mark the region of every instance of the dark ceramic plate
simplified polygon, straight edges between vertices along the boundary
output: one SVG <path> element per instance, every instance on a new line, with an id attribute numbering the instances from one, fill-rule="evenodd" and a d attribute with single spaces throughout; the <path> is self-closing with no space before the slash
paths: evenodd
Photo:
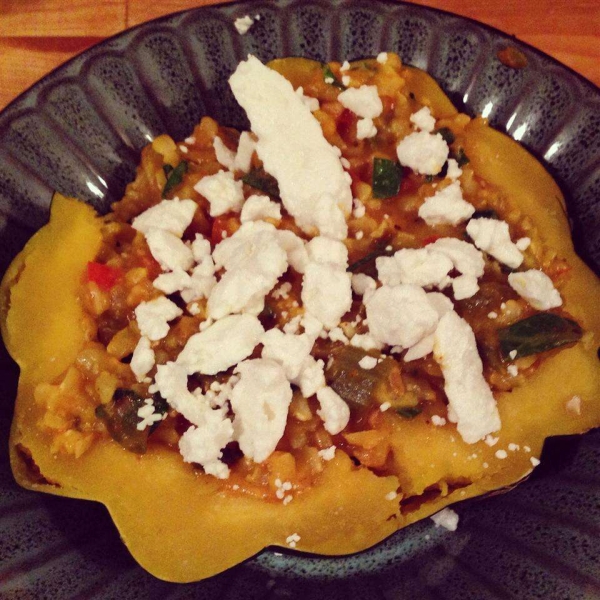
<path id="1" fill-rule="evenodd" d="M 564 189 L 579 250 L 597 271 L 600 260 L 600 90 L 570 70 L 536 50 L 481 24 L 442 12 L 406 4 L 384 2 L 284 0 L 244 3 L 193 10 L 148 23 L 110 39 L 60 67 L 13 102 L 0 116 L 0 272 L 47 217 L 52 189 L 88 200 L 101 210 L 120 197 L 128 180 L 132 179 L 140 148 L 162 131 L 183 139 L 204 113 L 236 127 L 245 121 L 227 86 L 227 76 L 250 51 L 264 61 L 293 54 L 324 60 L 355 59 L 387 50 L 398 52 L 406 62 L 429 71 L 465 112 L 488 116 L 494 126 L 509 133 L 542 159 Z M 157 598 L 250 599 L 268 598 L 337 599 L 485 600 L 499 598 L 565 600 L 600 599 L 600 434 L 549 441 L 536 474 L 511 493 L 460 505 L 460 526 L 455 534 L 434 528 L 430 519 L 407 528 L 371 550 L 346 558 L 322 558 L 268 550 L 228 572 L 198 584 L 180 585 L 158 581 L 138 567 L 121 543 L 106 510 L 98 504 L 34 494 L 18 488 L 11 477 L 5 450 L 18 374 L 2 348 L 0 435 L 4 449 L 0 461 L 0 599 L 141 599 Z M 508 69 L 497 60 L 496 51 L 510 43 L 525 52 L 529 62 L 525 70 Z M 245 37 L 236 34 L 232 19 L 247 14 L 262 16 Z"/>

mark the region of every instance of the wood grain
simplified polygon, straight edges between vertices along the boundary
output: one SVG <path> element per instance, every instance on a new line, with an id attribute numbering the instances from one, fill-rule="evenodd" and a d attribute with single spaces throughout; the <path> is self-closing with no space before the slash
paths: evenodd
<path id="1" fill-rule="evenodd" d="M 214 3 L 214 0 L 163 0 L 156 2 L 144 0 L 0 0 L 0 109 L 38 79 L 66 60 L 93 44 L 128 27 L 177 11 Z M 414 3 L 435 7 L 486 23 L 513 35 L 553 56 L 600 86 L 600 2 L 596 0 L 539 0 L 527 2 L 520 0 L 468 0 L 418 0 Z"/>

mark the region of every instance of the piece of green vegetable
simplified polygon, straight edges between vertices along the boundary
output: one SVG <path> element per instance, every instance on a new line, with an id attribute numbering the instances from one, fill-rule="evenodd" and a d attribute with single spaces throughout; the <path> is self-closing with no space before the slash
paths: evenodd
<path id="1" fill-rule="evenodd" d="M 376 246 L 374 250 L 355 262 L 351 264 L 348 268 L 349 271 L 355 273 L 363 273 L 373 277 L 377 277 L 376 262 L 376 258 L 383 256 L 390 256 L 394 254 L 396 250 L 391 246 L 389 240 L 381 240 Z"/>
<path id="2" fill-rule="evenodd" d="M 398 194 L 402 179 L 402 169 L 397 162 L 383 158 L 375 157 L 373 161 L 373 170 L 372 181 L 373 197 L 380 199 L 384 199 L 392 197 Z"/>
<path id="3" fill-rule="evenodd" d="M 262 168 L 252 170 L 242 178 L 243 182 L 272 197 L 278 199 L 280 198 L 280 193 L 277 181 L 274 177 L 267 173 L 263 168 Z"/>
<path id="4" fill-rule="evenodd" d="M 446 127 L 443 127 L 433 132 L 441 135 L 441 136 L 448 145 L 451 145 L 455 140 L 455 136 L 453 132 L 450 128 Z"/>
<path id="5" fill-rule="evenodd" d="M 325 83 L 337 87 L 342 90 L 346 90 L 346 86 L 342 82 L 337 79 L 331 70 L 328 64 L 323 67 L 323 76 Z"/>
<path id="6" fill-rule="evenodd" d="M 166 167 L 171 165 L 164 165 L 163 168 L 167 176 L 167 180 L 162 193 L 163 197 L 167 195 L 174 188 L 182 183 L 184 175 L 188 170 L 188 166 L 189 166 L 187 161 L 181 161 L 175 168 L 171 168 L 168 172 Z"/>
<path id="7" fill-rule="evenodd" d="M 418 405 L 413 407 L 401 407 L 395 410 L 398 414 L 404 418 L 408 419 L 412 419 L 419 415 L 423 410 Z"/>
<path id="8" fill-rule="evenodd" d="M 583 332 L 579 324 L 574 321 L 552 313 L 539 313 L 526 318 L 498 331 L 501 352 L 504 359 L 510 360 L 539 353 L 577 342 L 581 337 Z M 512 354 L 516 350 L 516 355 Z"/>

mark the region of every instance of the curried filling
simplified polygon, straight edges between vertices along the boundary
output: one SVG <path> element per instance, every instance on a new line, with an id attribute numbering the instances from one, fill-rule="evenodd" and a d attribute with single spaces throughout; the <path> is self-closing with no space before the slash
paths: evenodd
<path id="1" fill-rule="evenodd" d="M 443 496 L 502 467 L 507 453 L 492 447 L 502 425 L 493 393 L 523 385 L 548 357 L 582 338 L 583 330 L 562 307 L 560 289 L 569 276 L 569 264 L 540 242 L 540 235 L 509 198 L 474 172 L 464 146 L 464 130 L 478 123 L 462 113 L 434 114 L 416 83 L 415 72 L 390 53 L 376 59 L 324 65 L 300 59 L 275 60 L 268 68 L 252 57 L 240 64 L 230 81 L 233 93 L 248 115 L 252 131 L 240 133 L 205 117 L 182 144 L 163 134 L 143 150 L 135 179 L 104 220 L 102 248 L 82 278 L 80 292 L 88 341 L 73 364 L 55 383 L 38 385 L 34 398 L 45 410 L 39 426 L 53 435 L 52 451 L 80 455 L 111 438 L 130 452 L 143 453 L 160 444 L 180 453 L 190 467 L 214 477 L 224 489 L 286 504 L 314 484 L 335 452 L 345 452 L 358 467 L 399 478 L 402 510 L 409 513 L 432 496 Z M 422 442 L 427 442 L 427 468 L 415 457 Z"/>

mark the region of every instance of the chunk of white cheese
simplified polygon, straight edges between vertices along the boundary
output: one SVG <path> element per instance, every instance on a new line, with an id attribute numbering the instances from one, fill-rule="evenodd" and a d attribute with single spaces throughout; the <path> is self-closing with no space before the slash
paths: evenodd
<path id="1" fill-rule="evenodd" d="M 292 390 L 283 369 L 277 362 L 266 359 L 256 359 L 241 362 L 235 371 L 241 375 L 231 394 L 230 402 L 235 415 L 234 420 L 234 436 L 245 456 L 259 463 L 267 459 L 275 449 L 283 435 L 286 426 L 288 410 L 292 397 Z"/>
<path id="2" fill-rule="evenodd" d="M 147 231 L 145 235 L 148 246 L 153 257 L 160 265 L 163 270 L 168 271 L 181 270 L 186 271 L 193 265 L 194 261 L 191 249 L 180 239 L 172 233 L 162 229 L 152 228 Z"/>
<path id="3" fill-rule="evenodd" d="M 320 106 L 318 99 L 305 95 L 302 85 L 296 89 L 296 93 L 306 107 L 312 112 L 319 110 Z"/>
<path id="4" fill-rule="evenodd" d="M 218 162 L 227 169 L 231 171 L 235 170 L 235 153 L 224 144 L 220 137 L 215 136 L 213 143 L 213 147 L 215 151 L 215 155 Z"/>
<path id="5" fill-rule="evenodd" d="M 188 374 L 198 373 L 206 375 L 212 375 L 226 370 L 249 356 L 260 341 L 264 333 L 264 329 L 257 317 L 245 314 L 243 315 L 231 315 L 220 319 L 203 331 L 192 335 L 179 355 L 176 362 L 185 368 Z"/>
<path id="6" fill-rule="evenodd" d="M 206 198 L 210 205 L 209 213 L 213 217 L 219 216 L 231 211 L 236 212 L 240 211 L 244 202 L 243 185 L 241 181 L 236 181 L 233 174 L 229 171 L 220 171 L 213 175 L 206 176 L 199 180 L 193 189 Z"/>
<path id="7" fill-rule="evenodd" d="M 265 170 L 277 179 L 283 205 L 301 229 L 308 233 L 318 232 L 336 239 L 344 239 L 347 235 L 346 217 L 352 209 L 352 195 L 349 183 L 340 162 L 338 154 L 325 138 L 319 123 L 295 92 L 290 82 L 277 72 L 268 68 L 253 56 L 249 56 L 247 61 L 242 61 L 229 81 L 233 94 L 247 114 L 254 132 L 258 139 L 256 150 L 264 165 Z"/>
<path id="8" fill-rule="evenodd" d="M 454 181 L 460 178 L 462 174 L 462 170 L 459 166 L 457 161 L 454 159 L 448 159 L 448 165 L 446 177 Z"/>
<path id="9" fill-rule="evenodd" d="M 479 291 L 479 286 L 477 280 L 477 278 L 471 275 L 461 275 L 452 280 L 452 287 L 455 300 L 460 300 L 472 297 Z"/>
<path id="10" fill-rule="evenodd" d="M 483 218 L 469 220 L 466 230 L 468 234 L 471 238 L 476 246 L 489 254 L 500 262 L 512 268 L 518 268 L 523 260 L 523 256 L 516 245 L 511 240 L 509 226 L 505 221 L 495 219 Z"/>
<path id="11" fill-rule="evenodd" d="M 334 265 L 310 262 L 307 266 L 304 275 L 301 296 L 304 307 L 326 327 L 330 329 L 336 327 L 340 322 L 342 317 L 352 306 L 351 274 Z"/>
<path id="12" fill-rule="evenodd" d="M 289 230 L 278 230 L 277 234 L 279 243 L 286 253 L 289 265 L 297 272 L 302 274 L 309 260 L 305 245 L 304 240 Z"/>
<path id="13" fill-rule="evenodd" d="M 348 251 L 346 245 L 340 241 L 320 236 L 312 238 L 306 245 L 306 249 L 310 261 L 317 263 L 335 265 L 341 269 L 345 270 L 348 265 Z"/>
<path id="14" fill-rule="evenodd" d="M 414 284 L 422 287 L 437 286 L 444 282 L 448 274 L 453 269 L 453 262 L 444 254 L 433 250 L 429 247 L 414 249 L 400 249 L 391 257 L 383 256 L 376 258 L 376 266 L 379 280 L 385 285 L 392 286 L 403 284 Z"/>
<path id="15" fill-rule="evenodd" d="M 429 107 L 424 106 L 419 110 L 410 116 L 410 122 L 414 124 L 416 128 L 426 132 L 430 133 L 434 130 L 435 126 L 435 119 L 432 115 Z"/>
<path id="16" fill-rule="evenodd" d="M 153 282 L 153 286 L 157 289 L 168 295 L 178 292 L 190 286 L 191 284 L 191 278 L 189 274 L 182 270 L 174 270 L 176 271 L 160 274 Z"/>
<path id="17" fill-rule="evenodd" d="M 445 508 L 437 513 L 431 516 L 431 520 L 434 522 L 436 527 L 442 527 L 450 531 L 456 531 L 458 525 L 459 519 L 459 515 L 455 511 L 450 508 Z"/>
<path id="18" fill-rule="evenodd" d="M 364 118 L 357 121 L 357 139 L 360 140 L 365 139 L 369 139 L 377 135 L 377 129 L 372 119 L 368 118 Z"/>
<path id="19" fill-rule="evenodd" d="M 132 225 L 135 229 L 145 234 L 151 229 L 161 229 L 170 232 L 180 238 L 190 224 L 198 205 L 192 200 L 180 200 L 176 198 L 172 200 L 164 200 L 143 212 L 133 220 Z"/>
<path id="20" fill-rule="evenodd" d="M 373 294 L 365 303 L 369 329 L 374 338 L 381 343 L 408 348 L 414 345 L 427 335 L 433 332 L 438 321 L 438 314 L 427 299 L 427 295 L 423 289 L 415 285 L 400 285 L 396 286 L 383 286 L 376 290 Z"/>
<path id="21" fill-rule="evenodd" d="M 130 367 L 138 382 L 142 381 L 153 367 L 155 363 L 155 354 L 151 346 L 150 340 L 146 337 L 142 336 L 135 347 L 130 363 Z"/>
<path id="22" fill-rule="evenodd" d="M 247 33 L 254 23 L 254 19 L 248 15 L 244 15 L 246 16 L 236 18 L 234 22 L 234 26 L 237 31 L 240 35 L 244 35 Z"/>
<path id="23" fill-rule="evenodd" d="M 235 170 L 239 170 L 245 172 L 249 172 L 251 165 L 252 157 L 256 149 L 256 143 L 249 132 L 242 132 L 239 139 L 237 151 L 235 157 L 234 166 Z"/>
<path id="24" fill-rule="evenodd" d="M 449 421 L 457 423 L 457 429 L 464 441 L 470 444 L 485 438 L 489 434 L 499 430 L 501 426 L 500 418 L 492 391 L 483 375 L 483 365 L 477 349 L 475 336 L 469 324 L 451 310 L 441 318 L 435 332 L 434 349 L 434 358 L 441 368 L 444 378 L 444 388 L 449 404 Z"/>
<path id="25" fill-rule="evenodd" d="M 562 299 L 559 292 L 555 287 L 551 279 L 541 270 L 532 269 L 527 271 L 512 273 L 508 275 L 508 281 L 511 287 L 534 308 L 538 310 L 543 311 L 558 307 L 562 305 Z"/>
<path id="26" fill-rule="evenodd" d="M 383 109 L 383 105 L 378 93 L 377 87 L 373 85 L 363 85 L 358 88 L 348 88 L 338 95 L 338 101 L 346 108 L 350 110 L 358 116 L 364 119 L 373 119 L 381 115 Z"/>
<path id="27" fill-rule="evenodd" d="M 251 195 L 245 202 L 242 208 L 240 218 L 242 223 L 249 221 L 264 220 L 270 218 L 278 221 L 281 220 L 281 209 L 279 204 L 271 200 L 268 196 L 262 195 Z"/>
<path id="28" fill-rule="evenodd" d="M 162 296 L 153 300 L 140 303 L 135 310 L 135 315 L 141 334 L 153 342 L 162 339 L 168 334 L 169 328 L 169 322 L 175 319 L 183 314 L 181 309 L 174 303 L 165 297 Z"/>
<path id="29" fill-rule="evenodd" d="M 397 155 L 399 160 L 402 165 L 410 168 L 417 173 L 428 175 L 437 175 L 441 170 L 448 157 L 449 152 L 449 148 L 446 142 L 440 134 L 432 134 L 425 131 L 418 131 L 410 134 L 401 140 L 397 147 Z"/>
<path id="30" fill-rule="evenodd" d="M 316 392 L 317 398 L 320 404 L 320 409 L 317 410 L 317 415 L 321 417 L 325 428 L 331 435 L 335 435 L 341 432 L 347 426 L 350 416 L 350 411 L 348 406 L 344 400 L 330 387 L 323 387 Z"/>
<path id="31" fill-rule="evenodd" d="M 425 202 L 419 208 L 418 214 L 427 224 L 431 226 L 447 224 L 456 225 L 469 219 L 475 211 L 475 207 L 471 204 L 463 199 L 461 187 L 459 181 L 455 181 L 441 190 L 437 191 L 433 196 L 426 198 Z"/>
<path id="32" fill-rule="evenodd" d="M 375 279 L 363 273 L 356 273 L 352 275 L 351 283 L 353 292 L 359 296 L 363 296 L 365 301 L 376 289 L 377 285 Z"/>
<path id="33" fill-rule="evenodd" d="M 428 248 L 444 254 L 452 261 L 454 268 L 462 274 L 475 276 L 477 278 L 483 276 L 485 263 L 482 253 L 471 244 L 460 239 L 446 237 L 448 238 L 441 238 L 426 246 Z"/>
<path id="34" fill-rule="evenodd" d="M 264 334 L 260 340 L 263 345 L 262 358 L 273 360 L 282 366 L 285 372 L 286 377 L 291 381 L 299 377 L 306 360 L 310 354 L 314 341 L 310 336 L 305 333 L 299 335 L 287 334 L 278 329 L 271 329 Z"/>

